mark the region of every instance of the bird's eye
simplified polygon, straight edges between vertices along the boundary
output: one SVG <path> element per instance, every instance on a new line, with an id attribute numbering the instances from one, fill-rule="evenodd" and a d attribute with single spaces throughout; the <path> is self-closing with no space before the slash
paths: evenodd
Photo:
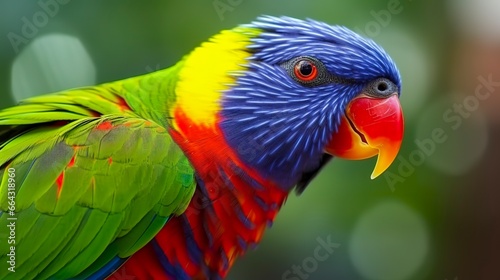
<path id="1" fill-rule="evenodd" d="M 311 60 L 307 59 L 302 59 L 298 61 L 297 61 L 294 66 L 294 73 L 295 77 L 301 81 L 305 82 L 309 82 L 314 80 L 318 75 L 318 70 L 316 65 Z"/>
<path id="2" fill-rule="evenodd" d="M 322 62 L 318 59 L 314 57 L 308 56 L 299 56 L 285 62 L 280 65 L 288 74 L 291 78 L 303 86 L 309 87 L 313 87 L 323 85 L 327 83 L 340 81 L 337 78 L 330 74 Z"/>

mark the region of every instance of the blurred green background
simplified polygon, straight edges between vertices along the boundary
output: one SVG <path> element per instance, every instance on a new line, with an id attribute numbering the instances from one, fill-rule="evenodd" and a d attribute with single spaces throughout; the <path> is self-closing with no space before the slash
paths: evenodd
<path id="1" fill-rule="evenodd" d="M 236 263 L 227 279 L 389 279 L 500 279 L 500 243 L 498 174 L 500 153 L 498 148 L 500 111 L 500 44 L 499 0 L 429 1 L 395 0 L 353 1 L 309 0 L 265 1 L 261 0 L 159 1 L 111 1 L 43 0 L 39 1 L 1 0 L 0 8 L 0 108 L 7 107 L 26 97 L 72 87 L 102 83 L 145 73 L 170 66 L 210 36 L 221 30 L 249 22 L 262 14 L 310 18 L 349 27 L 381 44 L 396 61 L 403 78 L 402 102 L 406 120 L 405 140 L 399 157 L 386 174 L 373 181 L 369 179 L 375 160 L 355 162 L 334 160 L 300 197 L 292 194 L 256 251 L 252 250 Z M 314 252 L 325 242 L 336 243 L 329 249 L 321 249 L 321 259 Z"/>

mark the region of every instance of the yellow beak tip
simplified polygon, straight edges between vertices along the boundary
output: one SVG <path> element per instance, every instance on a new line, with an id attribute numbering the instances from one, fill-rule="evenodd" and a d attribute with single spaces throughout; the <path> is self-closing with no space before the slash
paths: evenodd
<path id="1" fill-rule="evenodd" d="M 371 180 L 373 180 L 377 178 L 377 177 L 381 175 L 379 174 L 381 173 L 377 174 L 374 172 L 373 172 L 370 177 Z"/>

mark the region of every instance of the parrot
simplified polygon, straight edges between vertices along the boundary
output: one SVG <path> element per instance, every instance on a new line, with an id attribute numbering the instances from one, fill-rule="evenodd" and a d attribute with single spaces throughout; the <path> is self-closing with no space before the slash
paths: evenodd
<path id="1" fill-rule="evenodd" d="M 316 176 L 334 157 L 356 160 L 378 157 L 371 178 L 381 175 L 396 158 L 403 140 L 404 122 L 400 101 L 401 77 L 395 63 L 383 49 L 371 39 L 363 37 L 345 27 L 308 19 L 299 19 L 283 16 L 260 16 L 252 22 L 219 32 L 170 67 L 143 75 L 94 86 L 83 87 L 32 97 L 0 112 L 0 279 L 224 279 L 235 261 L 258 243 L 291 193 L 301 194 Z"/>

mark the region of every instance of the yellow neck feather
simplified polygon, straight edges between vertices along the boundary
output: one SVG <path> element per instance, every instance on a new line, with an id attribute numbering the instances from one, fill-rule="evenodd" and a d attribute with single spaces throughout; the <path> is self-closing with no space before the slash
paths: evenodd
<path id="1" fill-rule="evenodd" d="M 246 47 L 250 44 L 250 39 L 256 36 L 260 33 L 258 29 L 238 27 L 234 29 L 223 31 L 204 43 L 185 58 L 184 66 L 179 73 L 179 79 L 176 88 L 177 102 L 177 106 L 173 106 L 172 110 L 181 109 L 195 124 L 210 127 L 214 125 L 216 116 L 221 107 L 220 101 L 223 92 L 235 84 L 235 77 L 229 74 L 235 71 L 240 71 L 245 69 L 247 63 L 247 59 L 250 55 Z"/>

